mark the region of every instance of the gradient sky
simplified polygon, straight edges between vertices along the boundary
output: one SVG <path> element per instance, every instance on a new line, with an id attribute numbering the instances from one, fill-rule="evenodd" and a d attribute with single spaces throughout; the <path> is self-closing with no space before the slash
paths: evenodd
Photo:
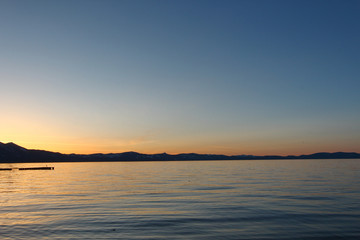
<path id="1" fill-rule="evenodd" d="M 23 0 L 0 0 L 0 142 L 14 142 L 25 147 L 70 153 L 82 153 L 138 151 L 144 153 L 177 153 L 184 152 L 238 154 L 305 154 L 323 151 L 360 151 L 360 1 L 340 0 L 245 1 L 177 0 L 172 1 L 108 0 L 60 0 L 29 1 Z"/>

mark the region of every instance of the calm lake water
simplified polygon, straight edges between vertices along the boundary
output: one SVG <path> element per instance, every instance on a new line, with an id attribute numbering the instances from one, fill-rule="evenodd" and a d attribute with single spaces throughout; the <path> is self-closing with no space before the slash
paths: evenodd
<path id="1" fill-rule="evenodd" d="M 262 161 L 200 161 L 178 162 L 116 162 L 94 163 L 53 163 L 47 165 L 56 167 L 53 171 L 40 170 L 34 171 L 0 171 L 0 239 L 207 239 L 360 239 L 360 160 L 266 160 Z M 0 164 L 0 168 L 44 166 L 47 164 L 34 163 L 32 164 Z"/>

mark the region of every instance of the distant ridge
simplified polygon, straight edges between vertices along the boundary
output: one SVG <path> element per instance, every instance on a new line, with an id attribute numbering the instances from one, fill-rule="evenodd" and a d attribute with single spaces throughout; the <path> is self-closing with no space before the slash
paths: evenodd
<path id="1" fill-rule="evenodd" d="M 40 150 L 27 149 L 17 145 L 14 143 L 0 143 L 0 163 L 40 162 L 83 162 L 130 161 L 179 161 L 202 160 L 260 160 L 283 159 L 353 159 L 360 158 L 360 154 L 353 152 L 337 152 L 333 153 L 323 152 L 306 155 L 301 155 L 295 156 L 291 155 L 287 156 L 269 155 L 264 156 L 246 155 L 234 155 L 230 156 L 226 155 L 189 153 L 177 154 L 174 155 L 165 153 L 159 154 L 145 154 L 134 152 L 129 152 L 105 154 L 90 154 L 86 155 L 82 154 L 63 154 L 55 152 Z"/>

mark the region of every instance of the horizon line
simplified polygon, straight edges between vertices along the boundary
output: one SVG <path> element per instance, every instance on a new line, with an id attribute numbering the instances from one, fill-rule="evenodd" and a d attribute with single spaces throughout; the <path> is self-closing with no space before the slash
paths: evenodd
<path id="1" fill-rule="evenodd" d="M 0 142 L 0 144 L 9 145 L 7 144 L 12 144 L 25 149 L 28 150 L 43 151 L 62 154 L 63 155 L 96 155 L 100 154 L 104 155 L 130 153 L 134 153 L 146 155 L 159 155 L 163 154 L 170 155 L 193 154 L 202 155 L 225 156 L 230 157 L 243 156 L 264 157 L 278 156 L 279 157 L 295 157 L 325 153 L 331 154 L 340 153 L 349 153 L 360 154 L 359 152 L 351 151 L 352 152 L 340 151 L 334 151 L 328 152 L 324 151 L 314 152 L 306 154 L 305 153 L 299 154 L 290 154 L 286 155 L 272 154 L 259 155 L 247 154 L 231 154 L 233 155 L 225 154 L 201 153 L 192 152 L 170 153 L 165 152 L 157 153 L 146 153 L 134 151 L 114 152 L 110 152 L 106 153 L 100 152 L 86 154 L 78 153 L 63 153 L 59 151 L 52 151 L 43 149 L 39 149 L 27 148 L 19 145 L 13 142 L 8 142 L 6 143 Z"/>

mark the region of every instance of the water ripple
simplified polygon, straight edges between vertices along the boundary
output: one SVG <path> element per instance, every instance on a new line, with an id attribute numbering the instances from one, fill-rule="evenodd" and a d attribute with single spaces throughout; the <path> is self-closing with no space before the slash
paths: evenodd
<path id="1" fill-rule="evenodd" d="M 231 240 L 240 239 L 308 239 L 312 240 L 329 239 L 360 239 L 360 207 L 359 160 L 297 161 L 275 161 L 171 162 L 127 163 L 54 163 L 56 171 L 46 172 L 3 173 L 0 177 L 0 239 L 165 239 L 227 239 Z"/>

